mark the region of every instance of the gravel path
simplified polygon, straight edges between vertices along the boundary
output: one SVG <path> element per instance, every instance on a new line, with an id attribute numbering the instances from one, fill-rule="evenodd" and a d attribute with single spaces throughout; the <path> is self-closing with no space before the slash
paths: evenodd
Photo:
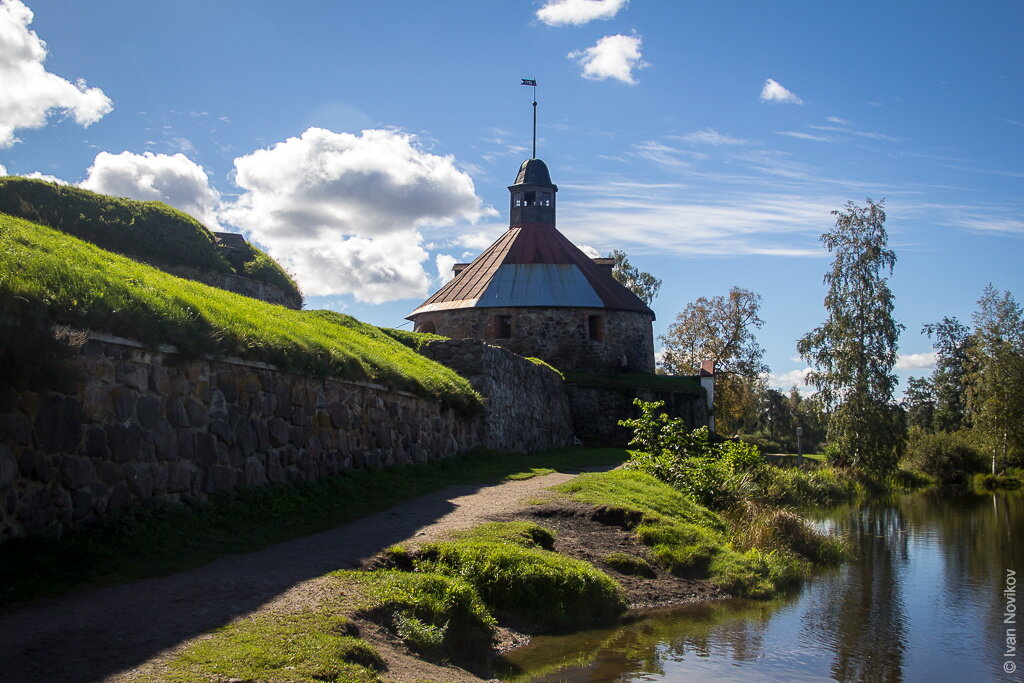
<path id="1" fill-rule="evenodd" d="M 488 487 L 461 485 L 407 501 L 390 509 L 325 532 L 284 542 L 257 552 L 223 557 L 204 567 L 164 577 L 78 592 L 16 607 L 0 615 L 0 680 L 4 683 L 99 681 L 137 666 L 176 645 L 255 610 L 296 585 L 340 568 L 354 568 L 389 545 L 412 539 L 425 542 L 451 530 L 467 528 L 523 507 L 522 501 L 541 490 L 571 479 L 574 475 L 557 473 Z"/>

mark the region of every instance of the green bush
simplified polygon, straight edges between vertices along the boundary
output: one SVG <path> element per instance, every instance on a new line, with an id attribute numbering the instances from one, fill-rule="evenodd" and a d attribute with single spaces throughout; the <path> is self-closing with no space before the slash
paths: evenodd
<path id="1" fill-rule="evenodd" d="M 985 464 L 982 454 L 961 434 L 944 432 L 928 433 L 917 426 L 910 430 L 905 461 L 906 465 L 946 484 L 959 483 L 971 474 L 984 470 Z"/>

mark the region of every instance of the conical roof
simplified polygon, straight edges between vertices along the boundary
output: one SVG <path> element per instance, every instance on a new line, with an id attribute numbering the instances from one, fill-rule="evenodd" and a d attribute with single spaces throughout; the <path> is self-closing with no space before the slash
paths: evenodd
<path id="1" fill-rule="evenodd" d="M 553 226 L 546 224 L 526 224 L 511 227 L 483 253 L 407 317 L 411 319 L 420 314 L 435 311 L 468 308 L 499 307 L 553 307 L 598 308 L 654 314 L 635 294 L 611 277 L 610 273 L 596 264 Z"/>
<path id="2" fill-rule="evenodd" d="M 547 166 L 542 160 L 536 158 L 532 158 L 523 162 L 516 178 L 515 185 L 540 185 L 553 186 Z"/>

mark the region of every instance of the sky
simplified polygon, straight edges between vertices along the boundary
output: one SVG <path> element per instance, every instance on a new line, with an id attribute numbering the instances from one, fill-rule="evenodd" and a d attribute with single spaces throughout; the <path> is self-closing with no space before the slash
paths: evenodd
<path id="1" fill-rule="evenodd" d="M 241 232 L 291 270 L 306 295 L 306 308 L 331 308 L 383 326 L 410 325 L 403 318 L 450 277 L 451 263 L 471 260 L 508 228 L 508 186 L 531 151 L 532 88 L 519 85 L 524 77 L 538 81 L 538 150 L 558 187 L 558 228 L 594 256 L 621 248 L 634 264 L 664 280 L 654 304 L 658 337 L 689 302 L 743 287 L 761 294 L 764 325 L 757 333 L 777 388 L 800 384 L 807 365 L 796 354 L 796 340 L 825 320 L 823 277 L 832 259 L 818 238 L 835 224 L 832 210 L 885 198 L 889 244 L 898 258 L 891 280 L 897 320 L 904 325 L 897 370 L 901 378 L 929 374 L 934 358 L 922 325 L 952 315 L 967 323 L 986 284 L 1024 296 L 1024 12 L 1021 2 L 697 2 L 678 0 L 482 0 L 338 2 L 63 0 L 0 0 L 0 172 L 52 179 L 119 196 L 167 201 L 217 230 Z"/>

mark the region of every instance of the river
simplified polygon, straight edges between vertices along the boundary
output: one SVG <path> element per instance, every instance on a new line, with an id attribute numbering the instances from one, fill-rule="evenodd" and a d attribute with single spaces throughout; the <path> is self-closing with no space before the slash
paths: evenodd
<path id="1" fill-rule="evenodd" d="M 1023 681 L 1024 658 L 1013 639 L 1024 631 L 1024 618 L 1015 619 L 1024 594 L 1024 550 L 1024 492 L 977 495 L 923 491 L 813 514 L 820 526 L 847 535 L 856 549 L 856 559 L 840 568 L 816 574 L 791 597 L 770 602 L 734 600 L 651 612 L 619 628 L 537 638 L 528 646 L 507 655 L 502 680 L 520 683 L 672 681 L 697 680 L 732 681 Z"/>

